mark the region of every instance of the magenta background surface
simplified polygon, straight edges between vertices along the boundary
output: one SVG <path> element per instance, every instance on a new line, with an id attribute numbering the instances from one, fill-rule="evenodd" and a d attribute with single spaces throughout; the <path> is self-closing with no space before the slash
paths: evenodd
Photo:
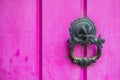
<path id="1" fill-rule="evenodd" d="M 42 58 L 43 76 L 43 80 L 83 80 L 83 72 L 81 68 L 77 65 L 73 64 L 69 58 L 69 49 L 67 41 L 70 36 L 69 37 L 69 32 L 68 30 L 72 21 L 82 16 L 82 7 L 81 1 L 83 0 L 43 0 L 42 5 L 42 15 L 43 13 L 42 26 Z M 95 24 L 97 29 L 97 33 L 102 35 L 102 36 L 106 41 L 103 46 L 105 47 L 102 50 L 102 55 L 100 59 L 94 64 L 93 64 L 87 68 L 87 75 L 88 80 L 119 80 L 120 78 L 120 64 L 119 59 L 120 61 L 120 48 L 119 50 L 120 45 L 119 40 L 120 42 L 120 9 L 119 11 L 120 5 L 120 0 L 88 0 L 88 17 L 93 20 Z M 94 49 L 93 51 L 94 47 L 89 46 L 88 49 L 88 56 L 89 56 L 93 55 Z M 77 45 L 76 47 L 76 51 L 74 52 L 78 53 L 83 52 Z M 84 54 L 79 54 L 80 56 Z"/>
<path id="2" fill-rule="evenodd" d="M 0 0 L 0 80 L 39 80 L 39 54 L 38 49 L 39 49 L 38 45 L 39 40 L 38 37 L 39 26 L 38 28 L 37 8 L 38 10 L 37 0 Z"/>

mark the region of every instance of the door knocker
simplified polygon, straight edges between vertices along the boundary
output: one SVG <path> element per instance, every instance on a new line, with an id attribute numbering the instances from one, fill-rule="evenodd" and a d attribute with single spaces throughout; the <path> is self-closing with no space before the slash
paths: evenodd
<path id="1" fill-rule="evenodd" d="M 106 40 L 102 39 L 100 35 L 99 36 L 98 38 L 95 38 L 96 34 L 96 28 L 93 22 L 88 18 L 80 18 L 78 19 L 73 22 L 72 23 L 70 28 L 69 29 L 70 35 L 71 37 L 68 41 L 70 45 L 70 56 L 74 63 L 75 63 L 83 67 L 87 67 L 88 66 L 92 63 L 96 62 L 96 60 L 100 58 L 101 54 L 101 51 L 102 45 L 105 41 Z M 85 57 L 79 58 L 74 56 L 74 47 L 77 43 L 78 44 L 85 46 L 83 45 L 93 44 L 97 46 L 97 54 L 94 56 L 90 58 Z"/>

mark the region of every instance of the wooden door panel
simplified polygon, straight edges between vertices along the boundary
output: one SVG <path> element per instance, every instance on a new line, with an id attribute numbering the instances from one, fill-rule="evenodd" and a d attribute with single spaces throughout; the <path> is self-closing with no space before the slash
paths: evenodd
<path id="1" fill-rule="evenodd" d="M 120 21 L 119 23 L 120 13 L 119 9 L 120 7 L 120 1 L 118 0 L 88 0 L 88 15 L 94 22 L 97 28 L 97 34 L 101 34 L 102 37 L 105 38 L 106 41 L 105 42 L 103 45 L 102 53 L 101 58 L 93 65 L 95 66 L 92 66 L 88 67 L 88 80 L 119 80 L 120 78 L 120 68 L 119 70 L 120 64 L 119 60 L 120 58 L 120 48 L 119 50 L 120 44 L 119 42 L 120 38 Z"/>
<path id="2" fill-rule="evenodd" d="M 68 41 L 67 43 L 68 38 L 70 38 L 69 34 L 69 30 L 70 24 L 73 20 L 78 18 L 81 14 L 80 10 L 81 6 L 81 4 L 80 0 L 75 0 L 77 1 L 71 0 L 43 0 L 43 5 L 42 10 L 43 8 L 42 15 L 43 13 L 42 26 L 42 43 L 43 43 L 42 47 L 43 51 L 42 53 L 43 69 L 43 80 L 69 80 L 76 80 L 80 79 L 81 73 L 81 68 L 78 66 L 73 64 L 69 58 L 69 50 Z M 76 52 L 78 52 L 77 50 Z"/>
<path id="3" fill-rule="evenodd" d="M 37 1 L 35 0 L 0 0 L 0 80 L 38 80 L 39 78 L 39 70 L 38 47 L 38 33 L 37 16 L 37 9 L 36 4 L 37 6 Z"/>

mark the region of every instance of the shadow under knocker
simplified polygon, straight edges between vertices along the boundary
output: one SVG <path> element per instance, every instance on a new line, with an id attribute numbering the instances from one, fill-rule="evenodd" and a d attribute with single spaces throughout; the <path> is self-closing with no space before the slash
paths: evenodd
<path id="1" fill-rule="evenodd" d="M 99 36 L 98 38 L 95 38 L 96 34 L 96 29 L 94 23 L 88 18 L 80 18 L 78 19 L 73 22 L 72 22 L 71 26 L 69 30 L 71 38 L 68 40 L 70 45 L 70 56 L 74 63 L 75 63 L 83 67 L 87 67 L 88 66 L 92 63 L 96 62 L 96 60 L 100 58 L 101 54 L 101 51 L 102 45 L 105 41 L 106 40 L 102 39 L 100 35 Z M 97 46 L 97 54 L 94 56 L 90 58 L 85 57 L 79 58 L 74 56 L 74 47 L 77 43 L 78 44 L 85 46 L 83 45 L 93 44 Z"/>

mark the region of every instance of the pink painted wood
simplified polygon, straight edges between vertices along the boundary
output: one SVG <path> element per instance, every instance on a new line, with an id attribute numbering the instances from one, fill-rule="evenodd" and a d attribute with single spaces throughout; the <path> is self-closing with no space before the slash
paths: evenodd
<path id="1" fill-rule="evenodd" d="M 39 27 L 38 29 L 37 7 L 37 1 L 35 0 L 0 0 L 0 80 L 39 80 L 39 59 L 38 45 L 38 33 Z"/>
<path id="2" fill-rule="evenodd" d="M 93 65 L 95 66 L 92 66 L 88 67 L 88 80 L 120 80 L 120 61 L 119 63 L 120 57 L 120 48 L 119 50 L 120 45 L 119 40 L 120 42 L 120 9 L 119 11 L 120 7 L 120 0 L 88 0 L 88 15 L 94 22 L 96 26 L 98 31 L 97 30 L 98 34 L 101 34 L 103 38 L 105 38 L 106 41 L 103 46 L 105 47 L 102 50 L 102 55 L 100 59 Z"/>
<path id="3" fill-rule="evenodd" d="M 43 52 L 42 53 L 42 57 L 43 65 L 42 63 L 43 69 L 43 80 L 79 80 L 81 79 L 83 75 L 81 71 L 83 70 L 78 66 L 72 63 L 70 59 L 69 58 L 69 48 L 68 43 L 67 41 L 69 37 L 70 39 L 68 28 L 69 30 L 70 24 L 71 22 L 81 16 L 82 16 L 82 11 L 79 10 L 82 9 L 81 1 L 79 0 L 43 0 L 42 13 L 43 18 L 42 21 L 42 41 L 43 44 L 42 45 Z M 75 47 L 77 48 L 75 52 L 78 53 L 82 52 L 81 53 L 84 51 L 78 46 Z M 80 54 L 77 56 L 81 56 Z"/>
<path id="4" fill-rule="evenodd" d="M 82 16 L 82 0 L 43 0 L 42 9 L 43 9 L 42 13 L 43 15 L 42 24 L 42 43 L 43 41 L 42 48 L 42 59 L 43 65 L 42 63 L 43 71 L 43 80 L 83 80 L 83 72 L 81 68 L 77 65 L 73 64 L 69 58 L 69 49 L 68 45 L 67 40 L 70 36 L 69 37 L 69 32 L 68 30 L 72 21 Z M 120 24 L 119 20 L 120 12 L 119 10 L 120 6 L 120 1 L 118 0 L 88 0 L 88 9 L 87 14 L 88 12 L 88 17 L 93 20 L 97 28 L 97 37 L 100 33 L 104 39 L 105 37 L 106 42 L 103 44 L 102 55 L 100 59 L 94 64 L 93 64 L 87 68 L 87 80 L 118 80 L 120 79 L 119 74 L 120 76 L 120 68 L 119 70 L 120 64 L 119 60 L 120 56 L 119 52 L 120 53 L 119 49 L 120 45 L 119 40 L 120 42 L 120 37 L 119 33 L 120 29 Z M 88 52 L 88 56 L 92 56 L 96 52 L 95 47 L 94 45 L 90 46 L 89 44 L 87 54 Z M 76 45 L 75 51 L 77 56 L 82 56 L 84 55 L 79 53 L 83 53 L 83 49 L 81 47 L 77 46 Z"/>

